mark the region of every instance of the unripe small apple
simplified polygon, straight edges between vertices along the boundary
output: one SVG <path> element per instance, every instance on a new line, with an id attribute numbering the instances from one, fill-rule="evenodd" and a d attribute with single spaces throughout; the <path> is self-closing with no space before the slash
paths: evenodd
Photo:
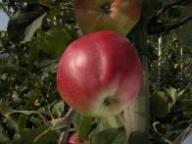
<path id="1" fill-rule="evenodd" d="M 57 74 L 57 83 L 58 89 L 63 99 L 71 106 L 76 110 L 87 115 L 94 116 L 111 116 L 120 112 L 133 100 L 137 97 L 139 91 L 141 86 L 142 72 L 141 64 L 136 50 L 126 37 L 121 36 L 117 33 L 110 31 L 98 31 L 100 32 L 91 33 L 83 36 L 70 44 L 62 56 L 58 65 Z"/>
<path id="2" fill-rule="evenodd" d="M 85 140 L 80 140 L 79 135 L 76 133 L 72 133 L 74 134 L 70 135 L 68 142 L 68 144 L 90 144 L 89 141 Z"/>
<path id="3" fill-rule="evenodd" d="M 127 35 L 135 25 L 136 25 L 140 18 L 140 0 L 75 0 L 75 14 L 77 22 L 78 22 L 83 33 L 87 33 L 94 32 L 101 30 L 112 30 L 117 32 L 123 35 Z"/>

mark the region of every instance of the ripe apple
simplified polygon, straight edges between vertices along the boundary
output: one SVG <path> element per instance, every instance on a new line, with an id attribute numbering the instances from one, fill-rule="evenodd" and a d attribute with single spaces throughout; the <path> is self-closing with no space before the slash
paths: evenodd
<path id="1" fill-rule="evenodd" d="M 98 31 L 100 32 L 91 33 L 86 35 L 71 43 L 66 50 L 62 56 L 58 65 L 57 74 L 57 83 L 58 89 L 61 95 L 66 102 L 71 106 L 78 111 L 87 115 L 94 116 L 111 116 L 120 112 L 133 100 L 137 97 L 139 90 L 141 86 L 142 72 L 141 64 L 135 48 L 133 46 L 126 38 L 112 31 Z"/>
<path id="2" fill-rule="evenodd" d="M 85 140 L 80 140 L 79 135 L 76 133 L 74 133 L 69 137 L 68 144 L 90 144 L 89 141 Z"/>
<path id="3" fill-rule="evenodd" d="M 75 14 L 77 22 L 78 22 L 83 33 L 88 33 L 97 31 L 102 30 L 112 30 L 117 32 L 123 35 L 126 35 L 137 23 L 140 17 L 140 0 L 75 0 Z"/>

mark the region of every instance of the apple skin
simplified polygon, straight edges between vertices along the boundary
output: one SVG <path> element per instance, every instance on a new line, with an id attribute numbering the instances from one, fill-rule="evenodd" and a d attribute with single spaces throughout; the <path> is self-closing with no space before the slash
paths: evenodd
<path id="1" fill-rule="evenodd" d="M 79 135 L 76 133 L 74 133 L 70 135 L 68 142 L 68 144 L 90 144 L 90 142 L 86 140 L 80 140 Z"/>
<path id="2" fill-rule="evenodd" d="M 117 32 L 123 35 L 127 35 L 135 25 L 136 25 L 140 18 L 140 0 L 75 0 L 75 16 L 78 23 L 83 33 L 87 33 L 94 32 L 102 30 L 112 30 Z M 109 8 L 104 8 L 108 2 Z"/>
<path id="3" fill-rule="evenodd" d="M 105 117 L 114 115 L 121 112 L 130 102 L 136 98 L 140 89 L 142 80 L 142 69 L 140 61 L 136 50 L 126 37 L 124 37 L 112 31 L 98 31 L 100 32 L 91 33 L 81 37 L 70 44 L 62 56 L 58 65 L 57 72 L 57 86 L 60 94 L 66 103 L 67 103 L 76 110 L 88 116 L 92 116 Z"/>

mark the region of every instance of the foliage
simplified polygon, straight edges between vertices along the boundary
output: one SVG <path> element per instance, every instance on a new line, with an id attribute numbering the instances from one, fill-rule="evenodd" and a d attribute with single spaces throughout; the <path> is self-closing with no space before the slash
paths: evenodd
<path id="1" fill-rule="evenodd" d="M 156 56 L 151 60 L 150 69 L 150 78 L 151 82 L 150 85 L 150 89 L 152 94 L 151 101 L 152 119 L 153 123 L 152 124 L 153 132 L 152 134 L 154 142 L 160 143 L 157 139 L 160 139 L 161 143 L 171 143 L 182 131 L 190 125 L 191 121 L 192 93 L 191 81 L 192 83 L 191 70 L 192 63 L 191 54 L 191 46 L 186 43 L 183 43 L 182 39 L 180 39 L 181 35 L 178 35 L 177 30 L 165 35 L 159 35 L 155 38 L 154 36 L 149 38 L 149 47 L 153 47 L 153 54 Z M 183 31 L 182 35 L 185 35 L 186 31 Z"/>
<path id="2" fill-rule="evenodd" d="M 18 144 L 25 143 L 52 144 L 66 142 L 68 137 L 74 130 L 77 131 L 82 139 L 90 139 L 91 143 L 96 144 L 121 144 L 125 141 L 124 137 L 125 133 L 120 123 L 120 128 L 109 128 L 102 120 L 93 118 L 87 118 L 76 113 L 72 120 L 70 118 L 70 109 L 60 98 L 56 88 L 56 82 L 55 78 L 58 59 L 69 43 L 79 37 L 81 33 L 78 26 L 75 22 L 73 4 L 72 0 L 61 1 L 49 0 L 27 0 L 23 1 L 15 0 L 1 0 L 0 8 L 12 18 L 19 9 L 27 4 L 40 4 L 47 7 L 46 15 L 42 22 L 42 25 L 27 42 L 23 43 L 10 41 L 9 37 L 10 32 L 1 32 L 0 39 L 0 120 L 0 143 Z M 183 17 L 187 17 L 191 15 L 191 1 L 185 0 L 180 6 L 172 0 L 167 1 L 159 0 L 144 0 L 144 7 L 147 7 L 143 15 L 148 20 L 147 24 L 151 26 L 151 29 L 148 28 L 148 34 L 146 38 L 147 52 L 142 53 L 149 59 L 150 84 L 151 100 L 151 118 L 150 139 L 151 143 L 165 144 L 170 143 L 191 123 L 192 111 L 192 75 L 191 70 L 192 66 L 191 31 L 190 27 L 191 22 L 171 29 L 176 24 L 181 22 Z M 153 29 L 153 25 L 162 30 L 162 24 L 166 31 L 160 32 L 160 30 Z M 165 9 L 168 4 L 175 3 L 172 7 Z M 20 31 L 15 27 L 15 33 Z M 162 37 L 162 43 L 157 41 Z M 18 37 L 21 33 L 14 35 Z M 32 22 L 25 26 L 29 26 Z M 158 53 L 161 49 L 161 54 Z"/>

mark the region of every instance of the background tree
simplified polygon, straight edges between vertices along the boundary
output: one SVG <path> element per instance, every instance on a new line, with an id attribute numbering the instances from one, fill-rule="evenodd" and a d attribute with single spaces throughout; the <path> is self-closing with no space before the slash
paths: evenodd
<path id="1" fill-rule="evenodd" d="M 74 9 L 73 0 L 26 0 L 22 1 L 16 0 L 1 0 L 0 7 L 10 18 L 7 32 L 1 32 L 0 41 L 0 108 L 0 143 L 18 144 L 25 143 L 36 143 L 41 144 L 50 143 L 66 143 L 70 134 L 76 131 L 81 139 L 88 139 L 94 144 L 102 144 L 117 143 L 122 144 L 125 140 L 125 132 L 121 125 L 117 128 L 111 128 L 105 120 L 88 118 L 73 112 L 60 98 L 56 89 L 55 77 L 57 64 L 60 56 L 68 44 L 79 37 L 81 33 L 74 17 Z M 138 50 L 143 63 L 145 81 L 141 95 L 138 100 L 127 109 L 126 114 L 128 124 L 126 129 L 130 130 L 130 143 L 149 143 L 142 140 L 148 138 L 151 143 L 158 143 L 167 144 L 179 139 L 181 132 L 191 124 L 192 111 L 192 75 L 191 71 L 192 63 L 192 52 L 191 47 L 192 39 L 190 26 L 192 17 L 191 12 L 192 4 L 190 0 L 142 0 L 142 17 L 138 25 L 127 37 L 134 43 Z M 141 111 L 143 115 L 137 113 Z M 138 141 L 138 137 L 143 138 Z"/>

